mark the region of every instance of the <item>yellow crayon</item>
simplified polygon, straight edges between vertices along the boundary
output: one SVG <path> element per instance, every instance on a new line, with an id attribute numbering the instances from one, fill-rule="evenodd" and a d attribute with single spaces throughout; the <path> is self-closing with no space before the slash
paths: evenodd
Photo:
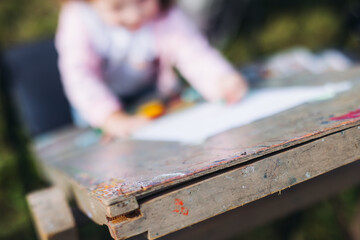
<path id="1" fill-rule="evenodd" d="M 163 103 L 159 101 L 151 101 L 139 107 L 138 111 L 137 109 L 137 114 L 139 114 L 149 118 L 156 118 L 162 116 L 165 112 L 165 107 Z"/>

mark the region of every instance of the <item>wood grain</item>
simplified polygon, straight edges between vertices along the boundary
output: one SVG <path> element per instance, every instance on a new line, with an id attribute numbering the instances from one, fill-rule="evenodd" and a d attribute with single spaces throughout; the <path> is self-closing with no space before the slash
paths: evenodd
<path id="1" fill-rule="evenodd" d="M 65 239 L 74 240 L 78 239 L 77 232 L 75 226 L 75 222 L 70 209 L 67 203 L 64 195 L 62 191 L 57 188 L 50 188 L 39 191 L 27 195 L 27 199 L 39 237 L 43 240 L 56 240 Z"/>
<path id="2" fill-rule="evenodd" d="M 360 185 L 360 161 L 357 161 L 319 176 L 281 191 L 257 200 L 235 209 L 206 220 L 161 238 L 161 240 L 181 240 L 186 239 L 209 240 L 230 239 L 252 230 L 256 227 L 284 217 L 312 206 L 319 201 L 335 196 L 340 192 Z M 359 226 L 354 217 L 353 225 L 356 232 Z"/>

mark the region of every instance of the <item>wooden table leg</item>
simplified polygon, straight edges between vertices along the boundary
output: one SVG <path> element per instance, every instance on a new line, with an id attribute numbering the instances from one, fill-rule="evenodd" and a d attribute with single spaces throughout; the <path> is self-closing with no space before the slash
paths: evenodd
<path id="1" fill-rule="evenodd" d="M 73 216 L 65 197 L 64 193 L 57 188 L 53 187 L 31 193 L 27 195 L 27 201 L 29 205 L 39 238 L 39 239 L 44 240 L 59 240 L 63 239 L 70 240 L 74 240 L 78 239 L 78 236 Z"/>

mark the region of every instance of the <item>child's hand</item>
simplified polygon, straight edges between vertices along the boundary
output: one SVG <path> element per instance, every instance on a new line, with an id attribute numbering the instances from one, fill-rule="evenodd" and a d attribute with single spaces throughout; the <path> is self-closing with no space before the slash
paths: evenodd
<path id="1" fill-rule="evenodd" d="M 226 103 L 231 104 L 235 103 L 239 101 L 245 96 L 248 89 L 248 85 L 240 74 L 231 74 L 233 75 L 229 75 L 222 80 L 221 83 L 219 90 L 220 88 L 221 99 L 225 99 Z"/>
<path id="2" fill-rule="evenodd" d="M 135 116 L 133 116 L 120 111 L 117 111 L 108 117 L 104 124 L 103 129 L 105 133 L 115 137 L 119 137 L 121 138 L 128 137 L 134 132 L 138 129 L 148 124 L 151 120 L 142 116 L 133 115 Z"/>

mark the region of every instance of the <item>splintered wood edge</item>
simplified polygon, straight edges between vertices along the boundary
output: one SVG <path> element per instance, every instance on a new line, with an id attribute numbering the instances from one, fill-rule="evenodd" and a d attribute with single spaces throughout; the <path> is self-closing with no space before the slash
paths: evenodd
<path id="1" fill-rule="evenodd" d="M 116 239 L 124 239 L 141 234 L 146 232 L 149 239 L 155 239 L 243 205 L 282 190 L 358 160 L 360 156 L 360 130 L 357 126 L 331 134 L 325 138 L 316 139 L 308 143 L 272 155 L 258 161 L 254 161 L 244 166 L 230 170 L 207 179 L 193 183 L 181 188 L 163 193 L 141 200 L 139 209 L 136 214 L 110 219 L 108 225 L 112 236 Z"/>
<path id="2" fill-rule="evenodd" d="M 98 199 L 92 196 L 88 189 L 87 189 L 77 182 L 66 175 L 62 172 L 50 166 L 43 164 L 43 171 L 46 171 L 48 180 L 61 189 L 66 195 L 68 199 L 75 198 L 77 205 L 82 211 L 85 214 L 91 219 L 98 224 L 101 225 L 107 224 L 109 217 L 117 216 L 123 214 L 133 211 L 139 208 L 138 202 L 134 196 L 130 196 L 122 201 L 117 203 L 110 206 L 104 204 Z"/>

